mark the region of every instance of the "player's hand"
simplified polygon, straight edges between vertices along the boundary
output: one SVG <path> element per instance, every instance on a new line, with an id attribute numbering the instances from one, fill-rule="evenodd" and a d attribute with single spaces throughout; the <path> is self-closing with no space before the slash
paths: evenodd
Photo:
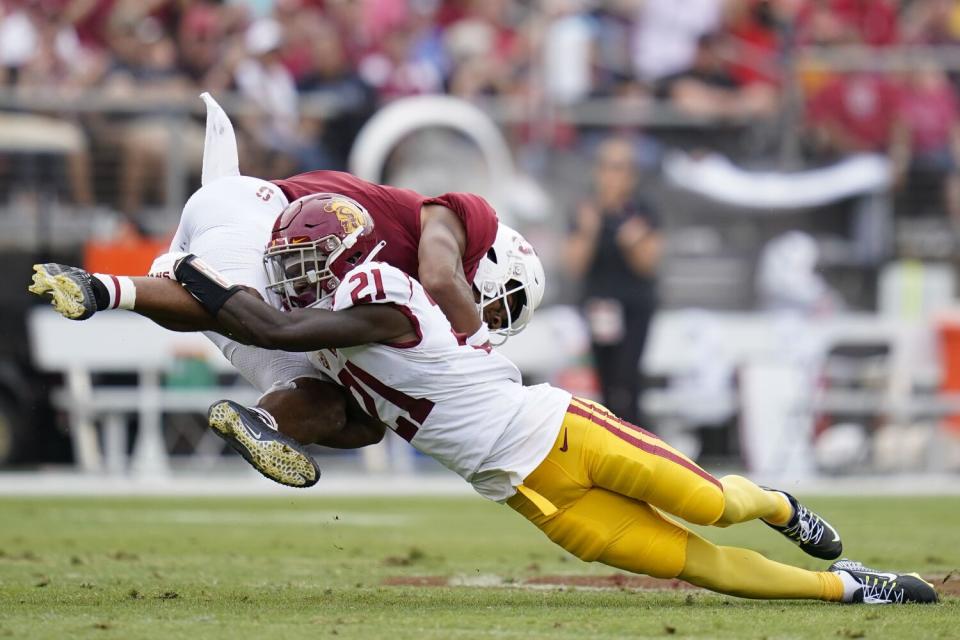
<path id="1" fill-rule="evenodd" d="M 472 348 L 489 353 L 492 351 L 492 346 L 490 338 L 490 333 L 487 324 L 481 322 L 480 328 L 472 335 L 465 338 L 464 343 Z"/>
<path id="2" fill-rule="evenodd" d="M 157 257 L 153 262 L 147 275 L 150 277 L 170 279 L 176 281 L 175 268 L 177 262 L 189 254 L 182 252 L 168 252 Z"/>
<path id="3" fill-rule="evenodd" d="M 650 227 L 642 218 L 634 216 L 625 221 L 619 228 L 616 235 L 616 240 L 621 249 L 628 250 L 642 240 L 647 237 L 650 231 Z"/>
<path id="4" fill-rule="evenodd" d="M 577 229 L 587 237 L 592 239 L 596 237 L 602 224 L 602 215 L 597 207 L 589 203 L 584 203 L 578 208 L 577 217 Z"/>

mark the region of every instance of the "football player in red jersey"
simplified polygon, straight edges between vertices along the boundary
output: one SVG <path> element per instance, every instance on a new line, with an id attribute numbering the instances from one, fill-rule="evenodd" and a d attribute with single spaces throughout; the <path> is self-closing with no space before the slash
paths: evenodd
<path id="1" fill-rule="evenodd" d="M 478 316 L 471 286 L 479 264 L 494 242 L 498 227 L 497 214 L 486 200 L 476 194 L 450 193 L 428 198 L 411 190 L 368 182 L 348 173 L 336 171 L 315 171 L 272 182 L 279 189 L 259 188 L 256 197 L 284 199 L 293 206 L 300 199 L 313 194 L 330 193 L 344 195 L 358 203 L 371 215 L 378 238 L 388 241 L 378 257 L 382 261 L 395 266 L 418 280 L 442 309 L 457 332 L 466 336 L 469 344 L 479 347 L 489 341 L 488 329 Z M 164 283 L 154 286 L 140 284 L 137 288 L 138 310 L 149 316 L 154 309 L 160 323 L 172 315 L 181 322 L 202 325 L 204 319 L 194 301 L 183 297 L 175 288 Z M 171 245 L 172 251 L 186 251 L 180 231 Z M 172 307 L 173 296 L 182 303 L 175 311 Z"/>

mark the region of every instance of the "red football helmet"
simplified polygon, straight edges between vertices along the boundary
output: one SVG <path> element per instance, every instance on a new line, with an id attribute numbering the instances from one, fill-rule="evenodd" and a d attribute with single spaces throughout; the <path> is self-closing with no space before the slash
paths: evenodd
<path id="1" fill-rule="evenodd" d="M 363 206 L 351 198 L 335 193 L 322 193 L 305 196 L 293 202 L 278 216 L 264 255 L 264 262 L 269 282 L 268 289 L 279 296 L 286 309 L 308 307 L 330 296 L 337 288 L 347 272 L 357 265 L 371 258 L 377 252 L 379 244 L 374 232 L 374 221 Z"/>

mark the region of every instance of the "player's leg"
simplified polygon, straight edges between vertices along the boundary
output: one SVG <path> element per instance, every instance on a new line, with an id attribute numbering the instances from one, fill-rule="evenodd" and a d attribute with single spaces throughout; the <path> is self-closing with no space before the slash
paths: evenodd
<path id="1" fill-rule="evenodd" d="M 701 587 L 725 594 L 749 598 L 791 599 L 802 598 L 832 601 L 842 601 L 844 594 L 844 584 L 841 578 L 833 572 L 811 571 L 772 561 L 752 550 L 734 547 L 719 546 L 689 531 L 686 542 L 685 562 L 682 570 L 677 577 Z"/>
<path id="2" fill-rule="evenodd" d="M 364 414 L 344 389 L 338 385 L 313 378 L 299 378 L 270 392 L 262 397 L 256 407 L 246 407 L 229 400 L 218 401 L 210 408 L 208 419 L 211 428 L 264 476 L 279 483 L 296 487 L 310 487 L 321 477 L 319 467 L 303 445 L 316 444 L 336 448 L 358 448 L 379 442 L 385 433 L 385 425 Z"/>
<path id="3" fill-rule="evenodd" d="M 592 486 L 585 460 L 595 455 L 588 450 L 603 444 L 593 431 L 594 423 L 579 412 L 568 412 L 554 446 L 540 465 L 525 478 L 517 493 L 506 503 L 529 520 L 557 544 L 585 561 L 599 561 L 624 570 L 665 578 L 680 577 L 702 587 L 738 596 L 760 598 L 799 598 L 875 602 L 936 601 L 936 594 L 930 585 L 915 577 L 834 565 L 829 573 L 808 571 L 771 561 L 749 550 L 717 546 L 699 538 L 646 503 L 632 499 L 618 492 Z M 731 493 L 738 493 L 733 480 Z"/>
<path id="4" fill-rule="evenodd" d="M 315 444 L 336 449 L 354 449 L 378 443 L 384 435 L 386 427 L 383 423 L 367 415 L 347 390 L 340 385 L 315 378 L 299 378 L 285 388 L 272 391 L 261 398 L 256 408 L 270 414 L 276 422 L 280 432 L 295 439 L 301 444 Z"/>
<path id="5" fill-rule="evenodd" d="M 882 604 L 938 601 L 934 588 L 915 575 L 880 572 L 851 563 L 837 563 L 827 571 L 811 571 L 773 561 L 751 550 L 715 545 L 669 519 L 648 505 L 600 488 L 578 490 L 577 485 L 559 475 L 552 475 L 556 490 L 550 491 L 550 481 L 542 474 L 533 482 L 542 492 L 558 495 L 580 495 L 570 503 L 562 503 L 558 511 L 548 517 L 523 493 L 512 497 L 507 503 L 537 526 L 554 542 L 583 560 L 600 562 L 619 569 L 661 578 L 679 578 L 706 589 L 733 596 L 764 599 L 805 599 Z"/>
<path id="6" fill-rule="evenodd" d="M 713 525 L 723 527 L 756 519 L 762 519 L 773 524 L 785 525 L 793 515 L 793 508 L 787 497 L 779 492 L 766 490 L 746 478 L 735 475 L 728 475 L 720 479 L 724 492 L 724 507 L 723 514 Z"/>
<path id="7" fill-rule="evenodd" d="M 568 430 L 570 457 L 559 460 L 567 467 L 581 467 L 585 485 L 600 487 L 648 504 L 695 524 L 712 525 L 723 517 L 725 504 L 724 487 L 722 483 L 684 455 L 651 433 L 620 419 L 596 403 L 574 398 L 568 414 L 574 416 L 563 424 Z"/>
<path id="8" fill-rule="evenodd" d="M 652 505 L 695 524 L 725 526 L 755 519 L 762 519 L 810 554 L 823 559 L 834 559 L 840 556 L 842 549 L 839 536 L 827 522 L 787 494 L 765 489 L 738 475 L 717 479 L 653 434 L 618 418 L 599 405 L 575 399 L 570 408 L 579 418 L 576 442 L 585 447 L 582 458 L 590 483 Z"/>
<path id="9" fill-rule="evenodd" d="M 522 495 L 511 498 L 508 504 L 530 520 L 554 542 L 583 560 L 600 562 L 619 569 L 660 578 L 680 578 L 707 589 L 735 596 L 757 598 L 801 598 L 839 601 L 843 594 L 843 583 L 839 577 L 830 573 L 809 571 L 771 561 L 752 551 L 714 545 L 663 516 L 649 505 L 603 489 L 595 488 L 583 492 L 579 498 L 550 517 L 546 517 Z"/>
<path id="10" fill-rule="evenodd" d="M 718 592 L 747 598 L 782 599 L 811 598 L 849 603 L 882 604 L 935 603 L 939 600 L 935 587 L 914 573 L 901 573 L 871 569 L 853 561 L 845 560 L 834 563 L 826 572 L 810 571 L 772 561 L 751 550 L 715 545 L 690 531 L 687 541 L 684 567 L 678 577 L 690 583 Z"/>

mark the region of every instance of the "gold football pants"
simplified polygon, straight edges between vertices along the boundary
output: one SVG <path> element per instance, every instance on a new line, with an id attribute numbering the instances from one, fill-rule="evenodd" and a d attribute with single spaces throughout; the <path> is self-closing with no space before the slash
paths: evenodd
<path id="1" fill-rule="evenodd" d="M 681 577 L 706 588 L 746 597 L 839 599 L 843 589 L 839 578 L 829 573 L 812 572 L 773 562 L 750 550 L 713 546 L 668 516 L 672 515 L 694 524 L 724 526 L 758 518 L 784 523 L 790 517 L 791 507 L 782 495 L 762 489 L 745 478 L 734 476 L 717 479 L 653 434 L 619 419 L 598 404 L 575 397 L 567 412 L 555 444 L 545 459 L 527 478 L 508 504 L 542 530 L 552 541 L 585 561 L 597 561 L 625 570 L 661 578 Z"/>

